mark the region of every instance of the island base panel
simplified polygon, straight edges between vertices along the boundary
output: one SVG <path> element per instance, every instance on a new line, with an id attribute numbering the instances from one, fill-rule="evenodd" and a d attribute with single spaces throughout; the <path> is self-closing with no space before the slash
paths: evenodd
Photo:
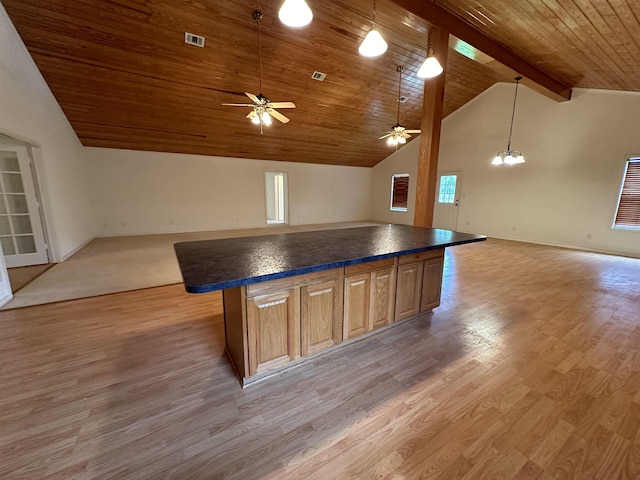
<path id="1" fill-rule="evenodd" d="M 430 312 L 439 305 L 444 257 L 444 248 L 436 250 L 375 261 L 223 290 L 227 351 L 243 386 L 300 363 L 319 354 L 394 325 L 399 322 Z"/>
<path id="2" fill-rule="evenodd" d="M 226 351 L 238 376 L 243 377 L 249 376 L 248 361 L 246 310 L 246 300 L 244 286 L 223 290 L 223 298 L 224 318 Z"/>

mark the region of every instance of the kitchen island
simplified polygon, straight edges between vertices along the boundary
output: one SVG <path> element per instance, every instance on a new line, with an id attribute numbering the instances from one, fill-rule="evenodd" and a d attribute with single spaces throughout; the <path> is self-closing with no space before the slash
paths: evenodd
<path id="1" fill-rule="evenodd" d="M 428 312 L 439 305 L 445 247 L 486 240 L 486 237 L 445 230 L 398 225 L 376 226 L 177 243 L 175 249 L 186 289 L 189 293 L 204 293 L 219 290 L 223 292 L 226 351 L 243 386 L 276 373 L 328 350 L 338 348 L 379 330 Z"/>

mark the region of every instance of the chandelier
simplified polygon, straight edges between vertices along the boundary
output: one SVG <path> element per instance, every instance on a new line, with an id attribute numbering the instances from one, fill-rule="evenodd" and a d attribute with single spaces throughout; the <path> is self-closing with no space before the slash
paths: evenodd
<path id="1" fill-rule="evenodd" d="M 516 84 L 513 106 L 510 128 L 508 140 L 507 149 L 499 151 L 497 155 L 493 159 L 491 163 L 495 166 L 504 165 L 512 165 L 525 163 L 524 157 L 520 151 L 511 149 L 511 142 L 515 113 L 519 81 L 524 77 L 519 76 L 515 78 Z"/>

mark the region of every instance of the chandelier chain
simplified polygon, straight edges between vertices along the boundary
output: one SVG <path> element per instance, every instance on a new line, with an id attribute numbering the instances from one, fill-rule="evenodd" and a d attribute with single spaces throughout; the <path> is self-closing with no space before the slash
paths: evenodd
<path id="1" fill-rule="evenodd" d="M 516 82 L 516 86 L 514 98 L 512 114 L 508 142 L 507 148 L 507 152 L 511 152 L 511 145 L 512 133 L 515 115 L 516 106 L 516 102 L 517 98 L 519 82 L 522 78 L 521 76 L 515 78 Z"/>

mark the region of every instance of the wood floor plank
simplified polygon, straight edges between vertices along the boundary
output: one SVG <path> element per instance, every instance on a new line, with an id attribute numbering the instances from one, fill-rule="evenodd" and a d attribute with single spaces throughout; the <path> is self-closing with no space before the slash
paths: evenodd
<path id="1" fill-rule="evenodd" d="M 0 478 L 57 480 L 310 479 L 405 479 L 413 478 L 597 479 L 640 478 L 640 260 L 493 239 L 483 243 L 457 247 L 446 251 L 442 305 L 433 313 L 402 324 L 242 390 L 225 355 L 221 295 L 188 295 L 177 285 L 0 312 Z"/>

